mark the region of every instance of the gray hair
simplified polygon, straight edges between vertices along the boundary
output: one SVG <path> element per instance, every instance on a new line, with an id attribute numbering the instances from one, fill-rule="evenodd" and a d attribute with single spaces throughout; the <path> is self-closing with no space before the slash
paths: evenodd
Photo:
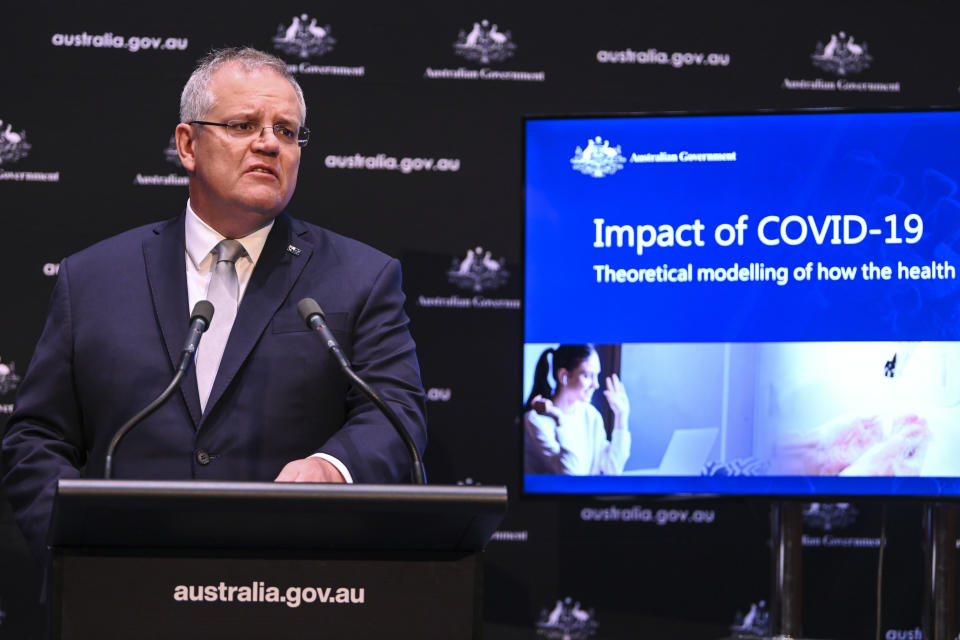
<path id="1" fill-rule="evenodd" d="M 283 60 L 277 57 L 250 47 L 234 47 L 213 50 L 202 58 L 184 86 L 180 101 L 180 122 L 188 123 L 195 120 L 202 120 L 213 106 L 215 97 L 209 87 L 210 81 L 214 73 L 226 64 L 239 64 L 246 73 L 263 68 L 270 69 L 288 81 L 294 90 L 300 107 L 300 125 L 304 126 L 306 118 L 306 106 L 301 88 Z"/>

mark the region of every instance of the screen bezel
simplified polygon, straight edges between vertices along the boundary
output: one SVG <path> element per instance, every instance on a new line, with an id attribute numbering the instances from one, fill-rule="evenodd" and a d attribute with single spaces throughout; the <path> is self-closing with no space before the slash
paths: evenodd
<path id="1" fill-rule="evenodd" d="M 526 343 L 526 323 L 527 193 L 528 123 L 536 121 L 677 118 L 845 114 L 874 114 L 960 112 L 960 107 L 952 105 L 898 105 L 877 107 L 841 107 L 765 108 L 734 110 L 681 110 L 599 113 L 527 114 L 522 117 L 522 145 L 520 239 L 520 254 L 523 267 L 520 284 L 523 313 L 519 315 L 521 342 L 518 349 L 518 389 L 524 389 L 524 347 Z M 517 421 L 520 445 L 517 460 L 520 494 L 523 499 L 542 500 L 601 498 L 605 500 L 623 500 L 634 498 L 670 500 L 681 499 L 709 499 L 722 500 L 740 498 L 771 500 L 836 501 L 854 498 L 859 501 L 882 500 L 960 500 L 960 474 L 955 478 L 939 476 L 933 477 L 911 476 L 902 478 L 938 485 L 944 480 L 956 479 L 957 489 L 955 493 L 940 493 L 917 491 L 908 493 L 883 491 L 871 492 L 768 492 L 754 491 L 726 492 L 630 491 L 590 490 L 557 492 L 528 490 L 525 458 L 524 409 L 522 405 Z M 832 476 L 752 476 L 752 478 L 794 478 L 798 484 L 809 478 L 841 478 Z M 704 476 L 649 476 L 653 478 L 700 478 Z M 869 480 L 875 476 L 856 476 L 849 480 Z M 604 476 L 585 476 L 583 484 Z"/>

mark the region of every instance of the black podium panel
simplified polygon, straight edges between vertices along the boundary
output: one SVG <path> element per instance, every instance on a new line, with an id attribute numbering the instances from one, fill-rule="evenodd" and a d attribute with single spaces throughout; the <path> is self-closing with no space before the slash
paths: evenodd
<path id="1" fill-rule="evenodd" d="M 467 487 L 424 485 L 401 485 L 107 480 L 60 480 L 49 536 L 52 547 L 102 547 L 275 548 L 280 540 L 283 548 L 482 550 L 505 514 L 507 498 L 505 487 Z"/>
<path id="2" fill-rule="evenodd" d="M 476 487 L 60 480 L 51 529 L 52 561 L 51 636 L 60 639 L 97 639 L 392 638 L 479 638 L 481 633 L 482 549 L 504 515 L 507 499 L 505 487 Z"/>
<path id="3" fill-rule="evenodd" d="M 415 559 L 401 554 L 338 554 L 334 557 L 259 558 L 237 557 L 211 557 L 207 550 L 202 554 L 113 557 L 100 553 L 59 555 L 54 561 L 61 600 L 53 622 L 54 636 L 68 640 L 91 638 L 90 631 L 96 629 L 96 639 L 176 639 L 313 638 L 348 639 L 385 637 L 403 639 L 479 637 L 478 554 L 458 552 L 418 555 Z"/>

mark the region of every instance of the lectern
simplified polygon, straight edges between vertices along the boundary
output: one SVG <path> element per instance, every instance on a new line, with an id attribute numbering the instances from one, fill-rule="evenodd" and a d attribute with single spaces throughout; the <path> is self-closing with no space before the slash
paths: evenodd
<path id="1" fill-rule="evenodd" d="M 506 488 L 392 485 L 351 485 L 163 481 L 60 480 L 51 528 L 51 636 L 58 639 L 325 638 L 479 638 L 481 630 L 482 550 L 506 512 Z"/>

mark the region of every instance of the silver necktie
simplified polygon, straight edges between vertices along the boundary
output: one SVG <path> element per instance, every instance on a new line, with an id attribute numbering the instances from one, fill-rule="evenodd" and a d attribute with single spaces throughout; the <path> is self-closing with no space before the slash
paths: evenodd
<path id="1" fill-rule="evenodd" d="M 201 411 L 205 409 L 237 312 L 239 295 L 239 284 L 235 263 L 238 258 L 245 254 L 243 247 L 237 240 L 224 239 L 211 251 L 216 257 L 216 261 L 208 288 L 206 298 L 213 305 L 215 312 L 210 328 L 206 332 L 198 350 L 196 369 Z"/>

